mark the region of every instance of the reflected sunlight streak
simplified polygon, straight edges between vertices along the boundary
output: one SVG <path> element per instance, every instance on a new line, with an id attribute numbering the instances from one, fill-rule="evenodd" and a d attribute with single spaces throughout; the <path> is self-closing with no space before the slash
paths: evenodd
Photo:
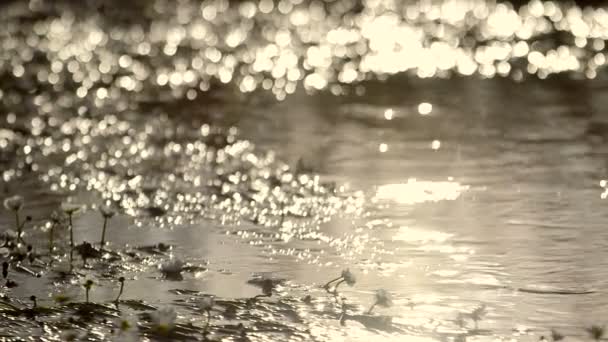
<path id="1" fill-rule="evenodd" d="M 469 187 L 453 181 L 419 181 L 411 177 L 406 183 L 390 184 L 383 185 L 378 187 L 374 200 L 389 200 L 394 201 L 400 204 L 415 204 L 427 202 L 436 202 L 444 200 L 454 200 L 458 198 L 461 193 L 469 189 Z"/>

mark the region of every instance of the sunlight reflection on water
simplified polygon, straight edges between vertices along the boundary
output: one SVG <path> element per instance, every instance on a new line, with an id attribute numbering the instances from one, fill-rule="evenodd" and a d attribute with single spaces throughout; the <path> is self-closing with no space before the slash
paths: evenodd
<path id="1" fill-rule="evenodd" d="M 375 200 L 390 200 L 400 204 L 415 204 L 427 202 L 435 202 L 445 200 L 455 200 L 465 191 L 469 189 L 469 187 L 453 181 L 421 181 L 411 178 L 406 183 L 394 184 L 388 184 L 379 186 L 375 196 Z"/>

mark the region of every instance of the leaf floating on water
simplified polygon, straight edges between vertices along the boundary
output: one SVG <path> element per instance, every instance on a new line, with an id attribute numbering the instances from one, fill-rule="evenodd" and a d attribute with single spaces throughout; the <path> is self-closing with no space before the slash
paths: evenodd
<path id="1" fill-rule="evenodd" d="M 199 291 L 190 290 L 186 289 L 172 289 L 167 291 L 170 292 L 170 293 L 178 295 L 200 295 L 203 293 Z"/>
<path id="2" fill-rule="evenodd" d="M 171 250 L 173 246 L 162 243 L 159 243 L 155 245 L 142 246 L 134 247 L 138 250 L 152 255 L 159 255 L 168 256 L 167 252 Z"/>
<path id="3" fill-rule="evenodd" d="M 153 306 L 145 303 L 145 302 L 141 300 L 137 300 L 130 299 L 126 300 L 121 300 L 119 305 L 123 305 L 135 310 L 140 311 L 145 311 L 156 310 L 156 307 Z"/>

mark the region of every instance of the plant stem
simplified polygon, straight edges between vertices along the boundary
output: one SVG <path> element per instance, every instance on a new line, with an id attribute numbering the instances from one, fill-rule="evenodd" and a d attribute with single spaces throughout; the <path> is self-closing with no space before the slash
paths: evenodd
<path id="1" fill-rule="evenodd" d="M 101 237 L 100 248 L 102 248 L 102 250 L 105 245 L 105 237 L 107 222 L 107 217 L 104 217 L 104 221 L 102 231 L 102 235 Z"/>
<path id="2" fill-rule="evenodd" d="M 54 231 L 55 223 L 52 223 L 51 227 L 50 228 L 49 245 L 49 256 L 52 256 L 54 239 Z"/>
<path id="3" fill-rule="evenodd" d="M 329 289 L 330 285 L 330 284 L 334 282 L 342 279 L 342 276 L 336 278 L 332 280 L 331 280 L 324 285 L 323 288 L 327 290 Z"/>
<path id="4" fill-rule="evenodd" d="M 280 212 L 280 222 L 279 226 L 282 227 L 284 222 L 285 216 L 285 204 L 282 200 L 280 203 L 281 207 Z"/>
<path id="5" fill-rule="evenodd" d="M 206 310 L 207 316 L 207 320 L 206 324 L 204 328 L 204 333 L 208 332 L 208 328 L 210 324 L 210 320 L 211 318 L 210 314 L 210 310 Z"/>
<path id="6" fill-rule="evenodd" d="M 86 303 L 89 303 L 89 288 L 86 288 Z"/>
<path id="7" fill-rule="evenodd" d="M 17 242 L 21 241 L 21 235 L 22 227 L 20 223 L 19 215 L 18 211 L 15 211 L 15 215 L 17 232 Z"/>
<path id="8" fill-rule="evenodd" d="M 119 302 L 119 298 L 120 298 L 123 292 L 124 286 L 124 282 L 121 282 L 119 293 L 116 299 L 115 300 L 116 304 L 117 303 Z"/>
<path id="9" fill-rule="evenodd" d="M 374 302 L 367 312 L 367 314 L 371 314 L 374 308 L 377 304 L 377 302 Z"/>
<path id="10" fill-rule="evenodd" d="M 339 285 L 343 283 L 344 281 L 345 283 L 345 279 L 342 279 L 335 285 L 334 290 L 333 292 L 336 293 L 337 293 L 337 292 Z"/>
<path id="11" fill-rule="evenodd" d="M 73 263 L 73 258 L 74 242 L 73 231 L 72 214 L 68 214 L 69 218 L 70 234 L 70 272 L 72 271 Z M 87 292 L 87 299 L 88 297 L 88 290 Z"/>

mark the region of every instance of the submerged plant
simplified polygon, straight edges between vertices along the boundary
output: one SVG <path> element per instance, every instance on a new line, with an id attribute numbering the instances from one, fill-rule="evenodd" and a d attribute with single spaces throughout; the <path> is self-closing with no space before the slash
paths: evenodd
<path id="1" fill-rule="evenodd" d="M 118 278 L 118 280 L 120 283 L 120 287 L 119 292 L 116 299 L 115 300 L 116 303 L 118 303 L 120 298 L 123 293 L 124 288 L 125 278 L 122 276 Z"/>
<path id="2" fill-rule="evenodd" d="M 605 331 L 604 327 L 597 325 L 593 325 L 591 326 L 586 329 L 590 337 L 596 341 L 599 341 L 603 339 L 605 332 Z"/>
<path id="3" fill-rule="evenodd" d="M 110 207 L 105 205 L 100 205 L 99 210 L 102 216 L 104 221 L 103 223 L 101 239 L 100 243 L 100 247 L 103 248 L 105 245 L 105 236 L 107 225 L 108 220 L 114 216 L 116 212 L 115 211 L 115 210 Z"/>
<path id="4" fill-rule="evenodd" d="M 85 289 L 86 303 L 89 303 L 89 293 L 91 289 L 94 284 L 95 283 L 91 280 L 89 279 L 84 282 L 83 286 Z"/>
<path id="5" fill-rule="evenodd" d="M 208 331 L 208 329 L 210 324 L 211 316 L 211 311 L 215 303 L 215 301 L 214 297 L 210 296 L 206 296 L 199 300 L 198 305 L 198 309 L 201 311 L 205 312 L 207 316 L 207 320 L 203 331 L 204 331 L 205 335 Z"/>
<path id="6" fill-rule="evenodd" d="M 329 288 L 330 289 L 333 283 L 335 283 L 333 292 L 336 293 L 338 288 L 340 284 L 346 282 L 347 285 L 352 286 L 356 283 L 356 278 L 352 272 L 347 268 L 348 269 L 343 270 L 340 276 L 336 278 L 331 280 L 322 287 L 327 291 L 330 292 Z"/>
<path id="7" fill-rule="evenodd" d="M 392 301 L 392 297 L 389 292 L 383 289 L 380 289 L 376 291 L 375 296 L 375 300 L 367 312 L 370 315 L 375 307 L 375 306 L 379 306 L 387 308 L 391 306 L 392 306 L 393 302 Z"/>
<path id="8" fill-rule="evenodd" d="M 151 318 L 152 326 L 153 330 L 162 335 L 167 336 L 172 332 L 175 327 L 175 322 L 177 318 L 177 314 L 174 309 L 169 307 L 165 307 L 153 312 L 150 314 Z"/>

